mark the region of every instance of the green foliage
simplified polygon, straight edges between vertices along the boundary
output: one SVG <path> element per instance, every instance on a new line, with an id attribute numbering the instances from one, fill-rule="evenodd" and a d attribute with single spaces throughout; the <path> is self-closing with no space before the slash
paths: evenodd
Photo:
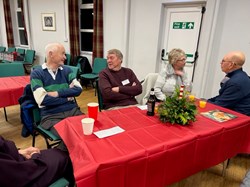
<path id="1" fill-rule="evenodd" d="M 158 106 L 158 114 L 161 121 L 165 123 L 169 121 L 172 125 L 173 124 L 187 125 L 196 120 L 197 108 L 195 104 L 195 101 L 190 101 L 187 96 L 187 94 L 184 90 L 183 97 L 179 99 L 180 89 L 176 88 L 174 95 L 171 97 L 167 97 L 165 101 Z"/>

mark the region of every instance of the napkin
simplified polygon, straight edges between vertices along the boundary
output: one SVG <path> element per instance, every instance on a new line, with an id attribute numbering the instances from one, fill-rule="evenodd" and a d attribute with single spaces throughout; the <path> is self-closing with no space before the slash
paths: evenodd
<path id="1" fill-rule="evenodd" d="M 125 130 L 118 126 L 117 126 L 107 129 L 94 132 L 94 133 L 98 138 L 102 138 L 114 135 L 125 131 Z"/>

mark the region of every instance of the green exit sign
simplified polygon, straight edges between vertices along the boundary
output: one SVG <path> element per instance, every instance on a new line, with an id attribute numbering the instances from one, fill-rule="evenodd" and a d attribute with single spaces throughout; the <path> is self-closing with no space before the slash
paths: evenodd
<path id="1" fill-rule="evenodd" d="M 173 29 L 194 29 L 194 22 L 173 22 Z"/>

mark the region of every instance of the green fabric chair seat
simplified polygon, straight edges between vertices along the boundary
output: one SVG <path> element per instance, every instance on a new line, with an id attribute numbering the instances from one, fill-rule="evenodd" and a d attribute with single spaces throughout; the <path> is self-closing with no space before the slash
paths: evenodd
<path id="1" fill-rule="evenodd" d="M 37 130 L 45 136 L 47 136 L 49 140 L 50 139 L 52 141 L 57 141 L 61 140 L 58 136 L 54 135 L 51 131 L 45 129 L 39 125 L 36 127 L 36 131 Z"/>
<path id="2" fill-rule="evenodd" d="M 100 76 L 97 74 L 83 74 L 79 76 L 82 78 L 89 79 L 96 79 Z"/>
<path id="3" fill-rule="evenodd" d="M 69 183 L 65 178 L 61 178 L 59 179 L 49 186 L 50 187 L 65 187 L 69 185 Z"/>
<path id="4" fill-rule="evenodd" d="M 81 80 L 89 80 L 91 83 L 94 88 L 94 84 L 93 84 L 95 80 L 99 78 L 99 72 L 100 72 L 107 67 L 107 60 L 103 58 L 95 58 L 94 61 L 92 71 L 92 73 L 88 73 L 82 74 L 80 76 Z M 86 86 L 87 88 L 87 85 Z"/>

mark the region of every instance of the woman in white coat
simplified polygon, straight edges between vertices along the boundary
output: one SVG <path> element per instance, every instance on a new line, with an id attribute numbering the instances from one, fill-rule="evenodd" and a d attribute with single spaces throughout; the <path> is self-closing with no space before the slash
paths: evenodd
<path id="1" fill-rule="evenodd" d="M 160 72 L 158 76 L 154 87 L 155 95 L 158 100 L 163 101 L 166 99 L 166 96 L 172 96 L 175 90 L 176 86 L 184 85 L 188 85 L 187 75 L 184 69 L 184 68 L 186 61 L 186 56 L 185 52 L 181 49 L 177 48 L 173 48 L 169 53 L 168 56 L 168 60 L 169 62 L 164 69 Z"/>

